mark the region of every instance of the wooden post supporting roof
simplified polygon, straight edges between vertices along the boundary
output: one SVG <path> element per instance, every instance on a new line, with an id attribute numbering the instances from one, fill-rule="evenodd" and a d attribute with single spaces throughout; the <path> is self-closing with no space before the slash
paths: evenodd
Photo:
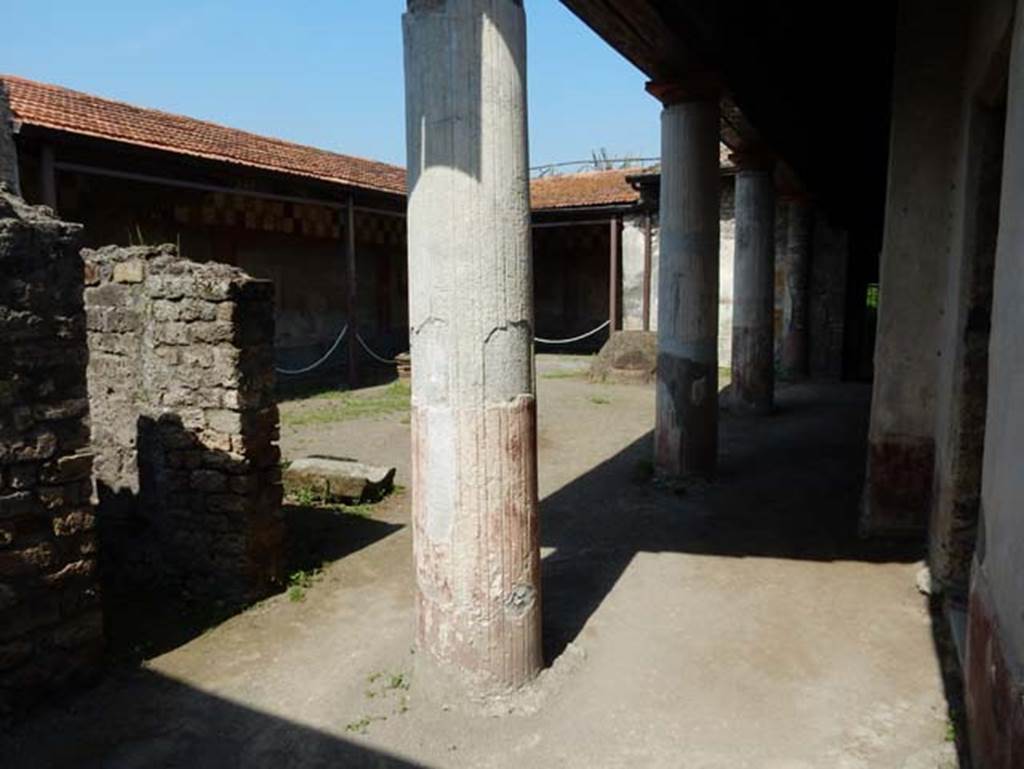
<path id="1" fill-rule="evenodd" d="M 651 324 L 651 301 L 653 254 L 653 236 L 652 213 L 647 211 L 644 218 L 644 255 L 642 297 L 642 329 L 650 332 Z"/>
<path id="2" fill-rule="evenodd" d="M 349 195 L 346 211 L 346 224 L 345 231 L 346 243 L 345 262 L 346 320 L 348 324 L 347 357 L 348 384 L 350 389 L 356 388 L 359 383 L 358 369 L 359 355 L 357 339 L 358 330 L 357 315 L 357 283 L 354 197 Z"/>
<path id="3" fill-rule="evenodd" d="M 622 282 L 621 251 L 623 221 L 621 216 L 613 216 L 609 221 L 609 335 L 622 328 L 621 286 Z"/>
<path id="4" fill-rule="evenodd" d="M 47 206 L 56 213 L 57 209 L 57 195 L 55 154 L 53 146 L 49 144 L 44 144 L 41 149 L 40 156 L 40 174 L 39 178 L 40 188 L 40 200 L 42 204 Z"/>

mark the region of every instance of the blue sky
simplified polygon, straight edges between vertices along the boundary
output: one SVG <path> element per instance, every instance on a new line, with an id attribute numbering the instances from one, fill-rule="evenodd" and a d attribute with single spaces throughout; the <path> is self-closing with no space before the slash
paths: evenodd
<path id="1" fill-rule="evenodd" d="M 145 106 L 163 109 L 333 150 L 405 164 L 401 16 L 406 0 L 204 1 L 38 0 L 4 4 L 4 44 L 0 49 L 0 73 L 15 74 Z M 612 156 L 658 155 L 658 104 L 643 91 L 644 77 L 555 0 L 526 0 L 529 23 L 529 64 L 531 161 L 534 165 L 589 157 L 592 150 L 606 148 Z"/>

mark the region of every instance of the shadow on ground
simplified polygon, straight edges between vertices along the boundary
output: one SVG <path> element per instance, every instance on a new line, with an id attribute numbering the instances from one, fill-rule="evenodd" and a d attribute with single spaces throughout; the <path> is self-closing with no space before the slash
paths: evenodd
<path id="1" fill-rule="evenodd" d="M 124 670 L 110 673 L 90 701 L 103 703 L 106 714 L 131 713 L 131 718 L 107 718 L 105 714 L 75 704 L 39 713 L 33 727 L 6 736 L 0 731 L 0 764 L 6 769 L 138 769 L 184 767 L 191 769 L 222 769 L 260 767 L 314 769 L 344 767 L 348 769 L 413 769 L 417 764 L 293 722 L 231 702 L 146 670 Z M 56 733 L 40 728 L 58 718 L 65 728 Z"/>
<path id="2" fill-rule="evenodd" d="M 165 653 L 186 643 L 252 605 L 230 605 L 220 602 L 189 602 L 176 593 L 163 593 L 153 589 L 120 590 L 104 585 L 104 599 L 108 652 L 113 661 L 133 663 Z M 400 530 L 403 526 L 329 508 L 285 503 L 282 509 L 285 520 L 287 565 L 286 574 L 317 569 L 326 563 L 346 557 Z M 283 582 L 272 595 L 288 587 Z"/>
<path id="3" fill-rule="evenodd" d="M 719 478 L 712 483 L 675 488 L 655 483 L 652 477 L 653 438 L 650 433 L 541 501 L 542 544 L 555 550 L 543 560 L 545 656 L 550 663 L 574 640 L 638 552 L 669 552 L 742 558 L 749 557 L 825 561 L 914 562 L 923 556 L 923 543 L 864 540 L 857 533 L 858 506 L 862 486 L 869 401 L 867 387 L 792 386 L 780 391 L 778 411 L 766 418 L 742 418 L 722 412 Z"/>

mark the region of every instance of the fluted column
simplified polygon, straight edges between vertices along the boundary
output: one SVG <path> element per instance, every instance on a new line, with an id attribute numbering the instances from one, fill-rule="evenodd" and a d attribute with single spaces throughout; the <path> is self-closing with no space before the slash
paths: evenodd
<path id="1" fill-rule="evenodd" d="M 662 115 L 662 145 L 658 311 L 658 352 L 655 439 L 655 461 L 658 472 L 672 477 L 715 475 L 718 443 L 718 374 L 717 341 L 719 289 L 719 109 L 717 89 L 704 85 L 695 88 L 653 85 L 648 89 L 666 105 Z"/>
<path id="2" fill-rule="evenodd" d="M 774 398 L 774 333 L 773 324 L 774 302 L 775 199 L 772 163 L 762 156 L 734 155 L 738 168 L 736 187 L 736 234 L 734 272 L 733 326 L 731 386 L 731 405 L 736 412 L 748 414 L 764 414 L 771 411 Z"/>
<path id="3" fill-rule="evenodd" d="M 784 376 L 789 379 L 798 379 L 808 376 L 808 291 L 811 250 L 812 209 L 808 200 L 803 196 L 791 195 L 784 201 L 787 208 L 787 230 L 784 272 L 785 277 L 781 350 L 781 367 Z"/>
<path id="4" fill-rule="evenodd" d="M 533 311 L 527 147 L 525 18 L 521 3 L 510 0 L 410 0 L 404 18 L 408 156 L 409 283 L 412 367 L 413 511 L 416 600 L 417 686 L 430 692 L 484 697 L 516 689 L 534 677 L 542 664 L 536 461 L 536 419 L 532 349 Z"/>

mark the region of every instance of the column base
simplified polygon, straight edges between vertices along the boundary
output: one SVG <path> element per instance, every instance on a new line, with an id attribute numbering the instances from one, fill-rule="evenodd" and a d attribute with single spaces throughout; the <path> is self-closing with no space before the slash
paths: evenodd
<path id="1" fill-rule="evenodd" d="M 733 361 L 729 403 L 733 412 L 742 415 L 767 415 L 772 411 L 774 403 L 774 366 L 771 329 L 743 328 L 733 327 Z"/>
<path id="2" fill-rule="evenodd" d="M 781 356 L 781 377 L 787 381 L 800 381 L 808 378 L 807 354 L 806 337 L 799 337 L 795 334 L 788 334 L 783 338 Z"/>
<path id="3" fill-rule="evenodd" d="M 518 690 L 537 676 L 542 666 L 541 597 L 536 472 L 536 403 L 532 395 L 521 395 L 507 402 L 460 409 L 414 405 L 412 414 L 413 526 L 416 575 L 416 635 L 418 688 L 434 699 L 482 701 Z"/>
<path id="4" fill-rule="evenodd" d="M 693 476 L 709 479 L 715 475 L 717 463 L 718 435 L 718 365 L 711 365 L 663 352 L 658 355 L 657 386 L 657 406 L 655 440 L 655 464 L 658 471 L 668 477 L 681 478 Z"/>
<path id="5" fill-rule="evenodd" d="M 862 536 L 916 536 L 925 532 L 930 514 L 934 467 L 935 448 L 933 439 L 910 436 L 887 435 L 869 440 L 867 473 L 859 528 Z"/>

